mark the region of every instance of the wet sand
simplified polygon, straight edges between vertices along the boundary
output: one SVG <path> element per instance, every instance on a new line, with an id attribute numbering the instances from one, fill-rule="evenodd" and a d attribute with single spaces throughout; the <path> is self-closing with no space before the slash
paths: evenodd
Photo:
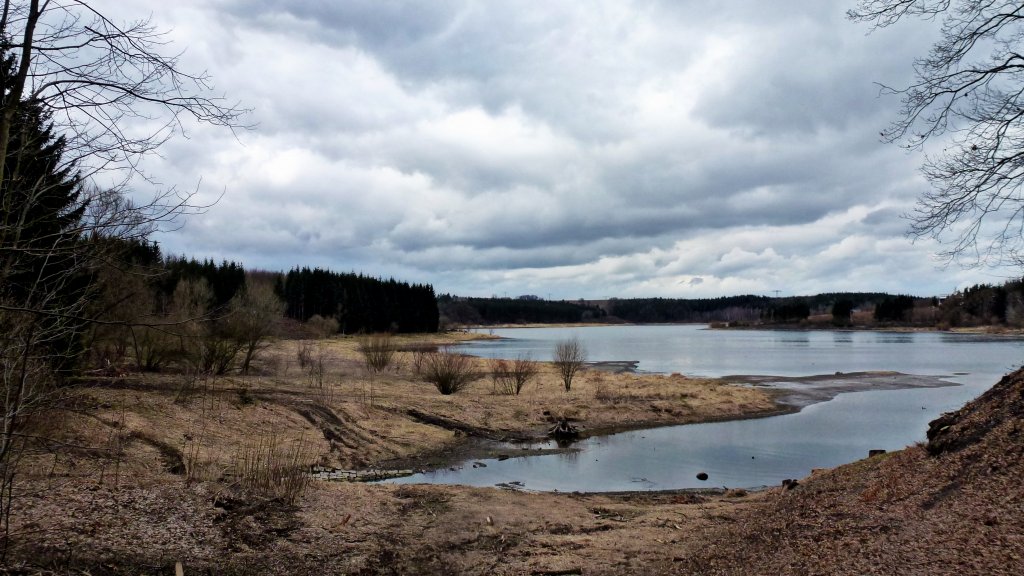
<path id="1" fill-rule="evenodd" d="M 842 393 L 875 390 L 891 390 L 915 388 L 931 388 L 956 386 L 960 384 L 943 379 L 948 376 L 931 376 L 913 375 L 894 372 L 853 372 L 799 377 L 787 377 L 756 375 L 736 375 L 723 377 L 722 380 L 731 384 L 743 384 L 775 391 L 777 403 L 799 409 L 809 405 L 830 400 Z"/>

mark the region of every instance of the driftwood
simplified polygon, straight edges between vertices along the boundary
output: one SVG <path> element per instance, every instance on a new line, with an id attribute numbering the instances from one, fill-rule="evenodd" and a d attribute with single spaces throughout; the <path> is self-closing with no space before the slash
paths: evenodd
<path id="1" fill-rule="evenodd" d="M 502 439 L 499 435 L 489 430 L 440 416 L 423 412 L 416 409 L 407 409 L 406 414 L 415 420 L 422 423 L 440 427 L 446 429 L 459 432 L 468 436 L 477 437 L 481 437 L 494 440 Z"/>
<path id="2" fill-rule="evenodd" d="M 548 435 L 558 439 L 573 439 L 579 437 L 579 430 L 574 425 L 570 424 L 568 420 L 563 418 L 548 430 Z"/>

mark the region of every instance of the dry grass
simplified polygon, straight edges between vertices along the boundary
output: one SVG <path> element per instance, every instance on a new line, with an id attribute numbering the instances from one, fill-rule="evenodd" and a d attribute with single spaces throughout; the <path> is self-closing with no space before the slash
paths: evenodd
<path id="1" fill-rule="evenodd" d="M 675 531 L 662 516 L 679 511 L 702 523 L 688 504 L 643 508 L 600 497 L 577 501 L 563 496 L 511 494 L 493 490 L 435 487 L 420 489 L 360 485 L 304 484 L 309 463 L 345 468 L 364 468 L 395 459 L 435 453 L 466 440 L 447 429 L 410 418 L 409 409 L 499 434 L 543 434 L 550 419 L 570 415 L 589 429 L 628 427 L 654 422 L 673 423 L 771 409 L 771 402 L 761 391 L 678 377 L 580 372 L 567 394 L 552 363 L 536 362 L 537 373 L 519 395 L 495 395 L 489 383 L 473 382 L 454 395 L 443 395 L 416 373 L 415 355 L 456 343 L 466 335 L 394 336 L 397 349 L 391 367 L 378 375 L 367 371 L 357 338 L 334 338 L 302 345 L 293 341 L 273 342 L 254 367 L 260 377 L 222 377 L 176 403 L 179 376 L 150 374 L 100 382 L 87 390 L 62 439 L 69 445 L 109 445 L 116 441 L 123 457 L 118 470 L 107 463 L 107 479 L 119 474 L 119 493 L 109 480 L 97 488 L 98 469 L 91 455 L 71 451 L 41 456 L 31 467 L 34 486 L 54 486 L 61 496 L 29 500 L 17 522 L 33 531 L 33 545 L 117 559 L 185 558 L 185 565 L 217 566 L 220 573 L 230 572 L 225 562 L 281 563 L 261 573 L 376 573 L 390 569 L 410 573 L 524 573 L 561 567 L 563 561 L 585 566 L 614 565 L 623 555 L 619 522 L 596 516 L 592 509 L 608 509 L 636 524 L 627 553 L 647 563 L 663 555 L 655 540 L 669 541 Z M 238 497 L 233 489 L 301 504 L 280 518 L 254 500 Z M 486 373 L 488 361 L 452 353 L 474 374 Z M 294 364 L 301 349 L 310 350 L 306 369 L 286 371 L 272 368 Z M 322 386 L 309 387 L 308 366 L 322 367 Z M 360 395 L 372 379 L 375 402 L 365 403 Z M 602 385 L 616 393 L 604 403 L 595 397 Z M 503 555 L 508 549 L 528 552 L 514 558 Z M 234 572 L 253 573 L 252 565 Z"/>
<path id="2" fill-rule="evenodd" d="M 310 469 L 312 460 L 309 444 L 302 438 L 289 442 L 272 433 L 259 435 L 244 444 L 239 451 L 234 466 L 235 476 L 242 488 L 250 494 L 266 498 L 277 499 L 289 504 L 296 504 L 311 483 Z"/>
<path id="3" fill-rule="evenodd" d="M 533 494 L 450 486 L 397 486 L 306 482 L 307 476 L 292 474 L 314 461 L 349 468 L 444 448 L 454 441 L 452 432 L 405 417 L 408 408 L 494 430 L 542 431 L 547 418 L 570 413 L 590 430 L 737 416 L 773 407 L 762 391 L 676 375 L 666 376 L 580 372 L 567 394 L 553 365 L 539 362 L 535 380 L 517 396 L 494 395 L 488 383 L 469 385 L 456 395 L 443 395 L 417 377 L 410 361 L 414 346 L 452 344 L 454 336 L 396 337 L 405 366 L 381 374 L 373 407 L 359 402 L 359 388 L 368 376 L 355 338 L 336 338 L 324 342 L 324 389 L 309 389 L 304 372 L 263 377 L 259 382 L 228 377 L 176 404 L 177 377 L 156 375 L 101 381 L 82 392 L 62 431 L 62 451 L 30 456 L 23 475 L 36 494 L 21 500 L 12 524 L 26 546 L 18 559 L 74 573 L 170 573 L 180 558 L 187 573 L 270 574 L 325 573 L 513 574 L 581 572 L 587 574 L 718 573 L 867 573 L 886 566 L 893 573 L 939 572 L 953 566 L 961 573 L 1019 573 L 1024 550 L 1019 537 L 1024 510 L 1019 485 L 1022 458 L 1017 421 L 985 417 L 998 425 L 999 449 L 930 458 L 921 447 L 814 475 L 792 491 L 769 490 L 744 496 L 677 494 Z M 261 366 L 295 359 L 295 342 L 275 343 Z M 193 483 L 168 470 L 168 455 L 190 460 L 197 472 Z M 270 500 L 237 498 L 229 487 L 241 484 Z M 103 468 L 121 481 L 97 483 Z M 486 370 L 487 361 L 470 358 L 476 371 Z M 253 402 L 241 402 L 241 388 L 247 388 Z M 273 498 L 298 502 L 299 506 L 278 505 Z M 119 471 L 108 457 L 117 450 Z M 110 447 L 94 453 L 80 446 Z"/>

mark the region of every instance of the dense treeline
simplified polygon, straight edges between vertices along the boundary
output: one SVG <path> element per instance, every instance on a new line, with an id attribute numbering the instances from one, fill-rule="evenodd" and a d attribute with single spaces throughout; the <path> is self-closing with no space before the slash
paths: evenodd
<path id="1" fill-rule="evenodd" d="M 1014 327 L 1024 327 L 1024 279 L 1014 279 L 999 285 L 978 284 L 953 293 L 944 299 L 939 306 L 940 323 L 948 326 L 1003 325 Z"/>
<path id="2" fill-rule="evenodd" d="M 210 305 L 215 308 L 224 307 L 246 284 L 246 272 L 242 265 L 234 262 L 224 261 L 219 265 L 210 259 L 199 261 L 182 257 L 170 257 L 163 260 L 163 268 L 160 280 L 161 290 L 168 295 L 173 294 L 176 287 L 182 279 L 196 280 L 202 278 L 210 288 L 211 296 Z"/>
<path id="3" fill-rule="evenodd" d="M 877 292 L 831 292 L 813 295 L 776 298 L 748 295 L 702 299 L 646 298 L 636 299 L 611 299 L 607 301 L 546 301 L 534 296 L 511 298 L 465 298 L 443 295 L 437 299 L 443 324 L 466 325 L 509 323 L 575 323 L 588 321 L 646 323 L 727 323 L 736 325 L 827 324 L 840 327 L 891 324 L 930 326 L 941 321 L 942 310 L 938 298 L 921 298 Z M 953 325 L 980 323 L 982 317 L 1000 324 L 1008 317 L 1019 317 L 1024 322 L 1024 299 L 1020 282 L 1002 287 L 975 286 L 953 296 L 951 301 L 965 301 L 955 312 L 946 312 L 946 323 Z"/>
<path id="4" fill-rule="evenodd" d="M 899 295 L 891 297 L 886 297 L 876 304 L 874 311 L 874 320 L 881 322 L 903 322 L 912 320 L 912 312 L 915 307 L 915 298 L 907 295 Z"/>
<path id="5" fill-rule="evenodd" d="M 811 307 L 807 298 L 795 297 L 780 300 L 776 298 L 771 304 L 762 314 L 762 320 L 771 323 L 780 323 L 784 324 L 800 322 L 808 318 L 811 313 Z"/>
<path id="6" fill-rule="evenodd" d="M 277 291 L 285 303 L 287 316 L 303 322 L 315 316 L 337 319 L 340 332 L 347 334 L 363 332 L 436 332 L 439 324 L 438 304 L 432 286 L 399 282 L 393 279 L 383 280 L 353 273 L 339 273 L 317 268 L 312 269 L 304 267 L 290 270 L 278 285 Z"/>
<path id="7" fill-rule="evenodd" d="M 672 299 L 668 298 L 616 299 L 610 300 L 608 305 L 610 314 L 625 321 L 639 323 L 654 323 L 732 321 L 750 321 L 759 318 L 762 311 L 770 306 L 771 299 L 763 296 L 743 295 L 708 299 Z"/>
<path id="8" fill-rule="evenodd" d="M 524 297 L 514 299 L 506 298 L 461 298 L 448 295 L 443 295 L 438 298 L 438 305 L 446 323 L 466 325 L 483 324 L 558 323 L 578 323 L 605 319 L 606 311 L 597 306 L 574 302 L 550 301 Z"/>

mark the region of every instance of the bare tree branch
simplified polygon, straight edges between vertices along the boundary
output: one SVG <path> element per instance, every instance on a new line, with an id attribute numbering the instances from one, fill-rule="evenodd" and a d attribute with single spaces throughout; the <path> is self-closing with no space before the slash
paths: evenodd
<path id="1" fill-rule="evenodd" d="M 914 61 L 916 80 L 905 88 L 882 87 L 884 92 L 900 95 L 902 103 L 899 117 L 883 134 L 883 139 L 911 149 L 919 149 L 927 142 L 936 138 L 945 144 L 943 152 L 928 156 L 921 170 L 932 188 L 922 194 L 914 212 L 908 215 L 912 237 L 932 237 L 946 243 L 941 256 L 967 266 L 1021 263 L 1024 250 L 1024 198 L 1021 187 L 1024 174 L 1024 96 L 1024 2 L 1001 0 L 861 0 L 849 18 L 883 29 L 909 17 L 941 20 L 940 38 L 926 55 Z"/>

